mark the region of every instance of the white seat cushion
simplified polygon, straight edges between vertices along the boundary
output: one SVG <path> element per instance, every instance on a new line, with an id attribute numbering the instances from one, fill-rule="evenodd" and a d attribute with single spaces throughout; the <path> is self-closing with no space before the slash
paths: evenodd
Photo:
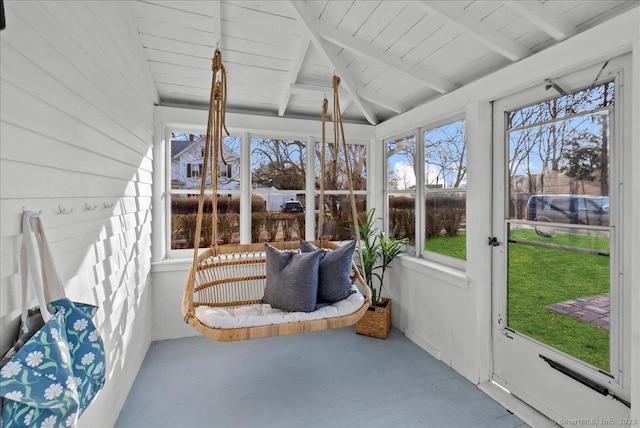
<path id="1" fill-rule="evenodd" d="M 198 306 L 196 310 L 196 317 L 204 324 L 212 328 L 225 329 L 253 327 L 293 322 L 314 320 L 344 316 L 355 312 L 362 307 L 365 299 L 363 295 L 353 286 L 356 292 L 345 299 L 320 308 L 313 312 L 289 312 L 273 308 L 268 304 L 257 304 L 235 308 Z"/>

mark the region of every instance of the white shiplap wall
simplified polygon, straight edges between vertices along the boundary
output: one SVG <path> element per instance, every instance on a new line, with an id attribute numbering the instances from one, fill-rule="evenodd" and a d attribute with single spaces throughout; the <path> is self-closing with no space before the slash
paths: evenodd
<path id="1" fill-rule="evenodd" d="M 4 352 L 13 341 L 20 312 L 19 252 L 21 239 L 20 219 L 23 207 L 42 212 L 50 244 L 68 296 L 75 300 L 99 305 L 100 309 L 95 319 L 107 349 L 108 379 L 105 387 L 80 420 L 81 426 L 113 426 L 150 343 L 152 324 L 150 274 L 151 244 L 151 200 L 153 108 L 157 95 L 135 27 L 130 4 L 126 2 L 27 2 L 5 1 L 7 28 L 0 33 L 0 198 L 1 232 L 0 297 L 0 351 Z"/>

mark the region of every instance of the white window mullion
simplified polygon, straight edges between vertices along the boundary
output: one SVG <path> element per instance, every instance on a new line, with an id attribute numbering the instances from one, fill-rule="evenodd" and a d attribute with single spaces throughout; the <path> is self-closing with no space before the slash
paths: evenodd
<path id="1" fill-rule="evenodd" d="M 426 228 L 425 221 L 425 192 L 424 188 L 425 182 L 425 152 L 424 129 L 416 129 L 416 163 L 415 167 L 416 181 L 416 204 L 415 208 L 416 224 L 416 256 L 422 256 L 424 251 L 425 233 Z"/>
<path id="2" fill-rule="evenodd" d="M 250 145 L 250 134 L 243 131 L 241 140 L 240 173 L 240 244 L 251 243 L 251 191 L 250 160 L 251 156 Z"/>
<path id="3" fill-rule="evenodd" d="M 307 154 L 306 165 L 306 184 L 305 189 L 306 197 L 305 220 L 305 235 L 307 240 L 312 240 L 316 239 L 315 208 L 315 200 L 316 196 L 315 191 L 315 168 L 316 138 L 312 136 L 308 136 L 306 150 Z"/>

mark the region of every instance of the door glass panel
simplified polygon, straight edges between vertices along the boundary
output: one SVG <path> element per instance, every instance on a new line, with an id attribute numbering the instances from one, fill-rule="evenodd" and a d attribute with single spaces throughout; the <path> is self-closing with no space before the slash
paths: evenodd
<path id="1" fill-rule="evenodd" d="M 609 371 L 609 294 L 610 290 L 609 271 L 609 233 L 605 231 L 593 231 L 583 228 L 555 228 L 554 233 L 541 236 L 533 225 L 513 223 L 509 226 L 508 269 L 507 324 L 510 328 L 595 366 L 605 371 Z"/>
<path id="2" fill-rule="evenodd" d="M 506 135 L 508 143 L 509 200 L 507 229 L 509 237 L 507 275 L 507 325 L 512 329 L 606 371 L 610 370 L 610 265 L 609 140 L 614 89 L 612 81 L 506 113 Z"/>

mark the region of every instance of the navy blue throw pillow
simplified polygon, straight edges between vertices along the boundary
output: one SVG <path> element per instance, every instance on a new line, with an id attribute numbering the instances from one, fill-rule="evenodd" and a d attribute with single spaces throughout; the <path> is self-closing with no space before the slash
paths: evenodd
<path id="1" fill-rule="evenodd" d="M 269 304 L 274 308 L 295 312 L 313 312 L 316 308 L 318 293 L 318 277 L 320 261 L 324 256 L 324 251 L 320 250 L 306 253 L 297 253 L 289 251 L 280 251 L 270 245 L 266 245 L 266 281 L 263 302 Z"/>
<path id="2" fill-rule="evenodd" d="M 325 250 L 325 255 L 320 263 L 319 274 L 318 297 L 318 303 L 334 303 L 344 299 L 355 292 L 352 290 L 350 277 L 352 266 L 352 258 L 355 250 L 356 242 L 352 240 L 350 243 L 334 250 Z M 300 243 L 302 253 L 318 251 L 317 247 L 307 241 L 301 240 Z"/>

